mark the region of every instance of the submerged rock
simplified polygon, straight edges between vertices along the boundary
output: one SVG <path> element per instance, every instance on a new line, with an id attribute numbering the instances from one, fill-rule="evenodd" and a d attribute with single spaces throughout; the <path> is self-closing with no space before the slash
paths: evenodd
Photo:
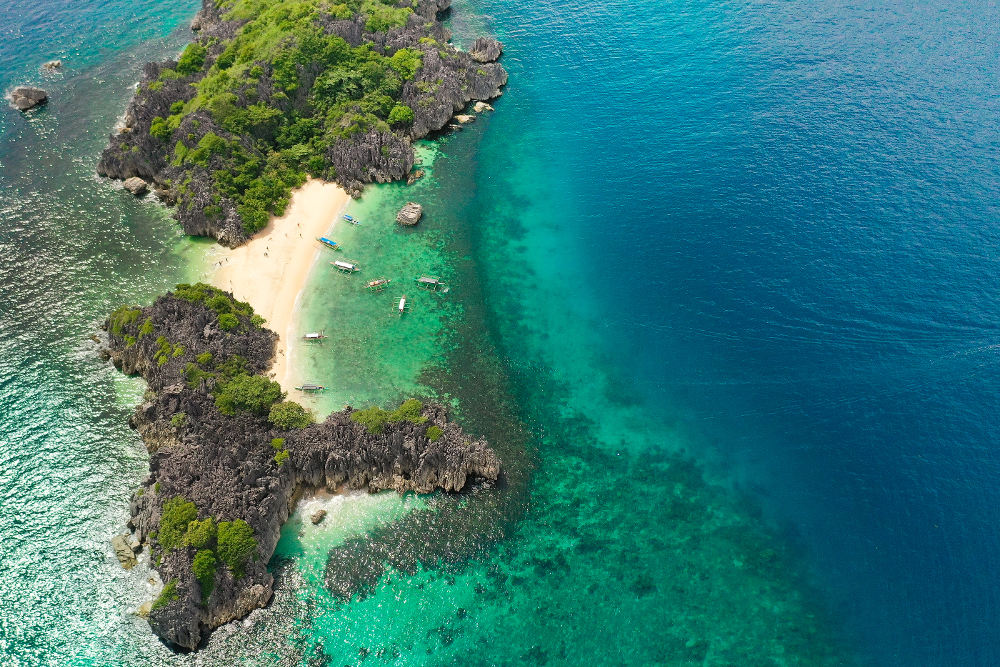
<path id="1" fill-rule="evenodd" d="M 46 62 L 41 66 L 43 70 L 50 71 L 54 71 L 62 67 L 62 60 L 52 60 Z"/>
<path id="2" fill-rule="evenodd" d="M 407 178 L 407 184 L 411 185 L 421 178 L 425 175 L 425 170 L 419 169 L 410 173 Z"/>
<path id="3" fill-rule="evenodd" d="M 21 86 L 13 89 L 6 98 L 10 101 L 12 107 L 21 111 L 26 111 L 45 103 L 48 99 L 47 93 L 43 90 L 38 88 L 26 86 Z"/>
<path id="4" fill-rule="evenodd" d="M 124 188 L 136 196 L 141 196 L 147 193 L 149 188 L 148 183 L 140 177 L 132 177 L 124 180 Z"/>
<path id="5" fill-rule="evenodd" d="M 422 206 L 414 202 L 409 202 L 401 208 L 396 217 L 398 223 L 405 226 L 414 226 L 418 223 L 422 216 Z"/>

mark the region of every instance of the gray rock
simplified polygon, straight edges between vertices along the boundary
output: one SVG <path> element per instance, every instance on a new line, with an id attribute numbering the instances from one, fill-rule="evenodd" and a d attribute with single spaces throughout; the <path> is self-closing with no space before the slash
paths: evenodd
<path id="1" fill-rule="evenodd" d="M 127 570 L 135 566 L 138 562 L 134 552 L 130 544 L 128 535 L 118 535 L 111 539 L 111 544 L 114 550 L 116 556 L 119 560 L 122 566 Z"/>
<path id="2" fill-rule="evenodd" d="M 190 30 L 197 32 L 201 30 L 203 26 L 203 21 L 201 11 L 197 14 L 196 14 L 190 25 Z"/>
<path id="3" fill-rule="evenodd" d="M 204 305 L 168 295 L 145 307 L 128 324 L 107 322 L 107 357 L 123 372 L 142 375 L 150 389 L 129 422 L 141 436 L 150 454 L 149 475 L 131 499 L 129 526 L 150 549 L 153 564 L 163 582 L 174 582 L 176 598 L 149 612 L 150 628 L 169 645 L 194 650 L 211 630 L 267 605 L 273 594 L 274 578 L 266 569 L 294 500 L 304 491 L 319 489 L 393 490 L 400 492 L 463 491 L 472 480 L 496 480 L 500 474 L 500 460 L 485 440 L 472 437 L 448 419 L 444 406 L 424 403 L 420 422 L 392 422 L 376 435 L 350 417 L 354 411 L 349 407 L 305 428 L 288 431 L 277 428 L 264 416 L 244 412 L 230 417 L 219 412 L 212 394 L 217 380 L 210 374 L 193 387 L 187 382 L 186 367 L 208 352 L 216 369 L 238 354 L 248 374 L 262 374 L 269 368 L 274 354 L 275 333 L 252 325 L 247 316 L 239 314 L 240 326 L 228 333 L 217 326 L 218 315 Z M 258 547 L 239 579 L 226 566 L 218 569 L 213 593 L 204 601 L 192 570 L 194 547 L 178 547 L 165 553 L 151 533 L 159 529 L 164 503 L 178 495 L 195 503 L 199 518 L 215 517 L 217 521 L 245 520 L 251 527 Z M 159 364 L 160 336 L 182 352 Z M 289 457 L 279 465 L 270 442 L 283 437 Z M 442 430 L 433 442 L 427 435 L 427 428 L 433 425 Z M 172 417 L 182 411 L 186 416 L 182 426 L 172 425 Z M 344 580 L 336 588 L 347 590 L 351 582 Z M 132 548 L 124 541 L 123 550 L 132 555 Z M 147 326 L 146 335 L 139 335 L 140 326 Z"/>
<path id="4" fill-rule="evenodd" d="M 141 196 L 147 193 L 149 188 L 148 183 L 140 177 L 130 177 L 124 181 L 124 188 L 136 196 Z"/>
<path id="5" fill-rule="evenodd" d="M 398 223 L 405 226 L 414 226 L 418 223 L 422 216 L 422 206 L 414 202 L 409 202 L 401 208 L 396 217 Z"/>
<path id="6" fill-rule="evenodd" d="M 42 68 L 47 71 L 53 71 L 61 68 L 62 64 L 62 60 L 53 60 L 43 63 Z"/>
<path id="7" fill-rule="evenodd" d="M 502 54 L 502 45 L 498 40 L 483 37 L 479 37 L 474 43 L 469 52 L 470 56 L 476 61 L 480 63 L 492 63 L 497 61 Z"/>
<path id="8" fill-rule="evenodd" d="M 327 510 L 321 509 L 313 513 L 310 518 L 312 524 L 316 525 L 322 522 L 327 514 Z"/>
<path id="9" fill-rule="evenodd" d="M 21 111 L 26 111 L 45 103 L 48 99 L 47 93 L 43 90 L 38 88 L 26 86 L 22 86 L 13 89 L 6 98 L 10 101 L 12 107 Z"/>

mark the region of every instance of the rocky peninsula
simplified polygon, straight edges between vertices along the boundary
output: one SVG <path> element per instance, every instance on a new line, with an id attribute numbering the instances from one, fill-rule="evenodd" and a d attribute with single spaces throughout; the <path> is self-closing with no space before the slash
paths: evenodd
<path id="1" fill-rule="evenodd" d="M 103 324 L 107 333 L 106 356 L 123 372 L 142 375 L 149 387 L 131 422 L 150 452 L 150 474 L 132 498 L 129 525 L 139 542 L 149 548 L 152 563 L 165 585 L 148 614 L 150 626 L 166 643 L 178 649 L 195 650 L 213 629 L 270 602 L 274 581 L 266 566 L 278 540 L 280 528 L 303 490 L 322 488 L 332 491 L 349 489 L 458 492 L 474 481 L 489 482 L 500 476 L 500 460 L 484 440 L 472 438 L 448 419 L 444 407 L 409 399 L 394 410 L 345 408 L 317 424 L 307 410 L 286 399 L 278 384 L 261 375 L 271 365 L 276 337 L 246 303 L 235 300 L 229 293 L 203 284 L 181 285 L 146 308 L 120 307 Z"/>
<path id="2" fill-rule="evenodd" d="M 283 0 L 263 5 L 246 0 L 204 0 L 196 22 L 197 37 L 175 61 L 147 64 L 120 131 L 112 136 L 98 163 L 98 174 L 118 179 L 140 178 L 152 184 L 159 198 L 176 206 L 176 216 L 187 233 L 214 237 L 223 245 L 237 247 L 286 209 L 290 191 L 311 176 L 337 183 L 356 196 L 366 183 L 408 179 L 414 163 L 413 141 L 448 126 L 453 116 L 471 103 L 499 97 L 508 74 L 497 61 L 503 51 L 499 41 L 480 37 L 468 54 L 453 47 L 440 18 L 451 0 L 353 0 L 333 5 L 314 0 Z"/>

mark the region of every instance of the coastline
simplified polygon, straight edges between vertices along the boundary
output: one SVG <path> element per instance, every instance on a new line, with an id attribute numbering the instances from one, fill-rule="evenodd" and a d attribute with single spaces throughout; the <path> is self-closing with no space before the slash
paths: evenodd
<path id="1" fill-rule="evenodd" d="M 279 217 L 272 217 L 266 228 L 245 244 L 233 249 L 217 246 L 207 253 L 208 281 L 215 286 L 230 291 L 237 298 L 252 304 L 256 312 L 266 319 L 266 325 L 279 334 L 270 375 L 288 392 L 293 381 L 289 360 L 296 335 L 294 330 L 299 300 L 321 248 L 315 239 L 329 234 L 351 200 L 349 194 L 338 185 L 311 178 L 306 183 L 294 191 L 285 214 Z"/>

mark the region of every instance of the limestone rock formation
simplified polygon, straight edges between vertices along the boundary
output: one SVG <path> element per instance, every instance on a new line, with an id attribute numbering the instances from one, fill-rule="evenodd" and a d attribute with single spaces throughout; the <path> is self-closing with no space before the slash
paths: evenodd
<path id="1" fill-rule="evenodd" d="M 470 56 L 479 63 L 492 63 L 497 61 L 502 54 L 502 45 L 498 40 L 483 37 L 479 37 L 474 43 L 469 52 Z"/>
<path id="2" fill-rule="evenodd" d="M 148 192 L 148 184 L 144 179 L 137 177 L 130 177 L 124 181 L 124 188 L 136 196 L 142 196 Z"/>
<path id="3" fill-rule="evenodd" d="M 475 103 L 473 108 L 476 113 L 482 113 L 486 111 L 493 111 L 495 107 L 485 102 L 479 101 Z"/>
<path id="4" fill-rule="evenodd" d="M 136 558 L 128 535 L 117 535 L 111 539 L 111 544 L 116 556 L 124 569 L 128 570 L 135 566 L 138 562 Z"/>
<path id="5" fill-rule="evenodd" d="M 38 88 L 27 86 L 22 86 L 14 88 L 8 95 L 7 98 L 13 108 L 22 111 L 26 111 L 45 103 L 48 99 L 47 93 L 43 90 Z"/>
<path id="6" fill-rule="evenodd" d="M 107 340 L 106 355 L 121 371 L 143 375 L 150 389 L 130 422 L 142 437 L 150 454 L 150 472 L 131 500 L 129 527 L 150 550 L 152 561 L 166 587 L 150 608 L 149 623 L 154 632 L 172 647 L 195 650 L 213 629 L 267 604 L 272 597 L 274 581 L 267 568 L 282 526 L 302 490 L 323 488 L 331 490 L 461 491 L 472 480 L 496 480 L 500 474 L 500 460 L 484 440 L 473 438 L 449 420 L 444 406 L 416 404 L 420 413 L 385 423 L 373 432 L 349 407 L 305 428 L 281 428 L 270 421 L 267 413 L 242 409 L 223 415 L 216 400 L 225 383 L 262 374 L 272 363 L 276 334 L 255 324 L 245 307 L 220 290 L 205 287 L 204 297 L 191 297 L 192 291 L 167 294 L 145 308 L 119 309 L 106 321 Z M 222 533 L 244 523 L 253 540 L 243 539 L 244 552 L 237 564 L 212 561 L 211 589 L 203 589 L 194 564 L 207 549 L 222 557 Z M 188 533 L 178 534 L 175 509 L 190 503 L 180 528 Z M 191 534 L 198 525 L 208 532 Z M 223 323 L 221 312 L 233 317 Z M 433 441 L 427 432 L 434 425 Z"/>
<path id="7" fill-rule="evenodd" d="M 422 216 L 422 206 L 414 202 L 409 202 L 401 208 L 396 217 L 398 223 L 405 226 L 414 226 L 418 223 Z"/>
<path id="8" fill-rule="evenodd" d="M 320 509 L 310 515 L 310 519 L 313 525 L 317 525 L 323 521 L 327 514 L 327 510 Z"/>

